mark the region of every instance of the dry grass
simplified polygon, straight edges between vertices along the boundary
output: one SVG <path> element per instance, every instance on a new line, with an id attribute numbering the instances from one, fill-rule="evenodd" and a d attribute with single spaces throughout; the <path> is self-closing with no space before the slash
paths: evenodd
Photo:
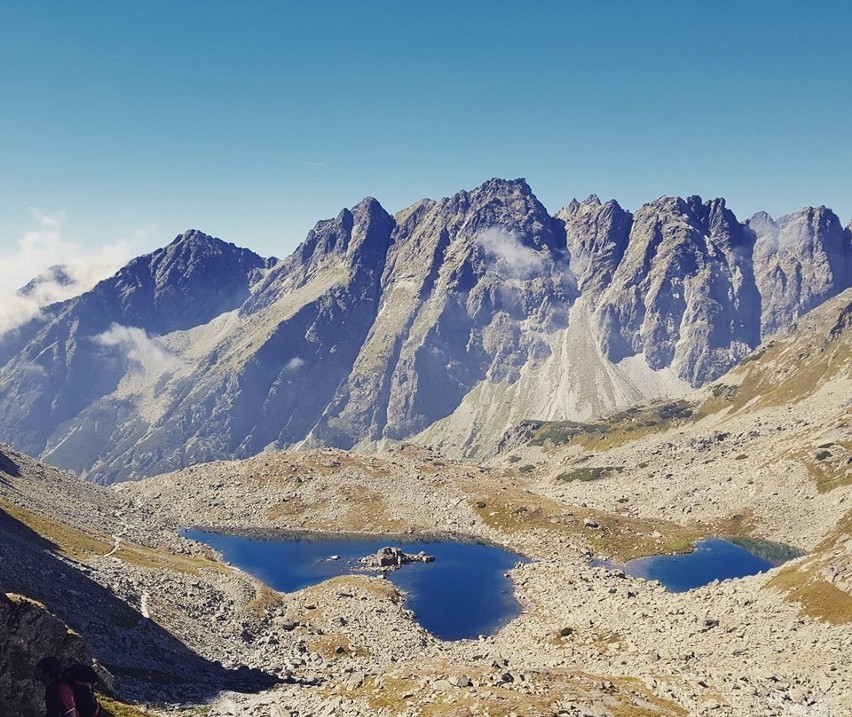
<path id="1" fill-rule="evenodd" d="M 283 604 L 283 597 L 277 592 L 260 583 L 255 583 L 255 596 L 248 604 L 249 609 L 253 611 L 258 618 L 262 618 L 269 611 Z"/>
<path id="2" fill-rule="evenodd" d="M 328 484 L 327 489 L 317 493 L 312 497 L 302 495 L 283 501 L 268 509 L 267 517 L 271 523 L 288 526 L 298 523 L 304 527 L 306 518 L 312 529 L 336 532 L 395 531 L 401 533 L 412 527 L 410 521 L 391 517 L 386 494 L 360 483 L 343 483 L 338 485 Z"/>
<path id="3" fill-rule="evenodd" d="M 331 661 L 352 655 L 360 657 L 369 657 L 370 653 L 366 649 L 358 647 L 353 648 L 347 636 L 339 633 L 330 633 L 318 637 L 312 640 L 307 643 L 308 649 L 323 656 L 327 661 Z"/>
<path id="4" fill-rule="evenodd" d="M 829 560 L 845 551 L 843 544 L 852 533 L 852 511 L 849 511 L 837 524 L 832 532 L 815 550 L 808 559 L 783 569 L 767 583 L 767 587 L 775 587 L 787 593 L 786 600 L 800 603 L 803 614 L 834 624 L 847 624 L 852 622 L 852 596 L 834 586 L 821 576 L 822 569 Z"/>
<path id="5" fill-rule="evenodd" d="M 359 690 L 345 693 L 350 697 L 367 696 L 374 711 L 386 710 L 393 715 L 410 714 L 415 704 L 417 717 L 465 717 L 476 713 L 504 717 L 512 713 L 526 717 L 549 717 L 565 706 L 594 708 L 606 705 L 607 712 L 614 717 L 684 717 L 687 713 L 682 707 L 650 692 L 638 679 L 558 672 L 536 674 L 533 684 L 523 683 L 531 688 L 531 693 L 517 689 L 517 685 L 489 686 L 485 689 L 452 687 L 433 693 L 431 687 L 422 687 L 418 680 L 428 674 L 434 678 L 463 673 L 478 681 L 482 677 L 468 665 L 463 668 L 445 668 L 411 676 L 385 676 L 377 680 L 369 678 Z"/>
<path id="6" fill-rule="evenodd" d="M 823 381 L 842 372 L 848 372 L 852 356 L 852 346 L 847 342 L 840 341 L 827 344 L 825 348 L 806 346 L 803 341 L 792 344 L 782 343 L 768 346 L 764 353 L 734 370 L 733 375 L 743 375 L 739 388 L 718 384 L 713 396 L 700 407 L 699 418 L 727 409 L 733 414 L 746 406 L 780 406 L 796 403 L 812 395 Z"/>
<path id="7" fill-rule="evenodd" d="M 608 555 L 619 561 L 655 554 L 689 552 L 694 542 L 705 535 L 704 526 L 684 526 L 662 519 L 653 520 L 627 517 L 594 509 L 565 505 L 539 495 L 529 493 L 518 487 L 496 486 L 492 484 L 490 493 L 483 495 L 488 486 L 479 485 L 480 493 L 469 503 L 486 525 L 509 535 L 531 530 L 537 530 L 555 534 L 569 534 L 584 539 L 600 554 Z M 583 525 L 586 518 L 594 521 L 599 527 L 590 529 Z M 659 539 L 651 536 L 656 532 L 663 535 Z M 476 508 L 482 503 L 486 505 L 481 508 Z"/>
<path id="8" fill-rule="evenodd" d="M 803 614 L 834 624 L 847 624 L 852 622 L 852 597 L 821 578 L 818 569 L 812 564 L 807 567 L 793 567 L 782 570 L 767 583 L 767 587 L 775 587 L 787 593 L 786 600 L 800 603 Z"/>
<path id="9" fill-rule="evenodd" d="M 805 465 L 809 475 L 814 481 L 820 493 L 826 493 L 836 488 L 852 484 L 852 441 L 838 441 L 831 444 L 828 448 L 821 450 L 807 449 L 801 448 L 792 452 L 787 456 Z"/>
<path id="10" fill-rule="evenodd" d="M 102 556 L 112 551 L 114 543 L 112 536 L 97 530 L 73 527 L 43 515 L 0 499 L 0 508 L 11 516 L 54 545 L 59 552 L 68 557 L 81 562 L 85 562 L 93 557 Z M 113 557 L 144 568 L 159 570 L 165 569 L 180 572 L 196 574 L 203 568 L 229 573 L 230 568 L 219 563 L 205 558 L 179 555 L 122 541 L 117 551 L 113 553 Z"/>
<path id="11" fill-rule="evenodd" d="M 90 557 L 105 554 L 111 550 L 113 545 L 113 538 L 107 534 L 97 531 L 87 531 L 58 522 L 41 514 L 0 499 L 0 508 L 14 519 L 25 525 L 40 536 L 49 541 L 64 555 L 75 560 L 83 561 Z"/>
<path id="12" fill-rule="evenodd" d="M 161 550 L 122 542 L 117 552 L 113 556 L 126 562 L 145 568 L 155 570 L 167 570 L 194 575 L 198 575 L 200 570 L 205 569 L 223 573 L 233 572 L 231 568 L 221 563 L 202 557 L 179 555 Z"/>

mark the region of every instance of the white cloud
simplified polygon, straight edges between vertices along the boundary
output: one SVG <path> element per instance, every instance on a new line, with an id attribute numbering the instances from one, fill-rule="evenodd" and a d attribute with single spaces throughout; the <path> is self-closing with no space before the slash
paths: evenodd
<path id="1" fill-rule="evenodd" d="M 494 263 L 495 268 L 511 278 L 520 279 L 528 279 L 542 272 L 545 267 L 545 259 L 537 252 L 531 248 L 523 245 L 517 235 L 499 227 L 495 227 L 482 231 L 477 235 L 476 240 L 486 254 Z"/>
<path id="2" fill-rule="evenodd" d="M 105 347 L 117 347 L 125 353 L 133 365 L 131 370 L 151 376 L 158 376 L 176 368 L 181 360 L 159 343 L 157 339 L 149 337 L 143 329 L 136 327 L 124 326 L 113 323 L 110 329 L 94 338 L 97 343 Z"/>
<path id="3" fill-rule="evenodd" d="M 285 370 L 289 372 L 294 372 L 301 368 L 305 363 L 303 359 L 297 356 L 291 359 L 285 366 Z"/>
<path id="4" fill-rule="evenodd" d="M 78 244 L 64 239 L 61 232 L 64 213 L 49 217 L 32 210 L 38 226 L 19 239 L 15 250 L 0 254 L 0 333 L 16 327 L 35 317 L 44 306 L 76 296 L 93 287 L 98 281 L 111 275 L 132 257 L 132 242 L 127 239 L 120 239 L 113 243 L 93 250 L 86 250 Z M 36 277 L 41 279 L 26 297 L 14 293 Z M 62 282 L 57 276 L 46 271 L 49 267 L 62 266 L 65 275 Z"/>

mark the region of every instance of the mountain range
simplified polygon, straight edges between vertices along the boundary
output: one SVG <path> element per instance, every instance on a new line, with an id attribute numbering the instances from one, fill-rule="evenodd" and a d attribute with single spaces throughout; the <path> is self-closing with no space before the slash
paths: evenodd
<path id="1" fill-rule="evenodd" d="M 761 341 L 852 284 L 852 231 L 827 207 L 808 208 L 776 220 L 763 212 L 741 223 L 720 199 L 663 197 L 632 212 L 593 196 L 550 214 L 523 180 L 493 180 L 439 201 L 423 200 L 391 216 L 371 197 L 318 224 L 290 257 L 269 259 L 190 229 L 166 247 L 131 261 L 116 274 L 77 297 L 44 308 L 37 317 L 0 335 L 0 437 L 16 448 L 102 483 L 152 475 L 210 460 L 249 457 L 269 449 L 328 446 L 357 450 L 400 440 L 428 444 L 454 456 L 480 457 L 491 451 L 504 431 L 524 420 L 584 420 L 644 399 L 680 396 L 715 379 L 750 354 Z"/>

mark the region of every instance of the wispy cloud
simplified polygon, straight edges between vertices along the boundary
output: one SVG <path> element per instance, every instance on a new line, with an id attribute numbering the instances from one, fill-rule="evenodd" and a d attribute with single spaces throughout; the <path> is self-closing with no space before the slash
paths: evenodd
<path id="1" fill-rule="evenodd" d="M 168 350 L 155 338 L 150 338 L 142 328 L 126 326 L 113 323 L 110 329 L 94 338 L 95 342 L 104 347 L 116 347 L 126 355 L 131 364 L 131 370 L 137 373 L 143 373 L 150 376 L 159 376 L 176 368 L 180 363 L 180 359 Z"/>
<path id="2" fill-rule="evenodd" d="M 121 239 L 93 250 L 85 249 L 75 242 L 64 239 L 62 235 L 63 212 L 51 217 L 32 209 L 37 226 L 18 240 L 16 250 L 0 255 L 0 333 L 16 327 L 38 315 L 42 307 L 80 294 L 116 271 L 132 256 L 131 239 Z M 15 292 L 36 277 L 40 277 L 25 296 Z M 47 272 L 48 268 L 62 266 L 63 272 Z"/>
<path id="3" fill-rule="evenodd" d="M 510 278 L 521 279 L 528 279 L 542 272 L 546 265 L 545 258 L 533 249 L 522 244 L 518 236 L 502 228 L 497 227 L 484 230 L 477 235 L 476 240 L 487 256 L 493 262 L 496 269 Z"/>
<path id="4" fill-rule="evenodd" d="M 288 372 L 295 372 L 299 370 L 305 363 L 304 359 L 297 356 L 293 358 L 286 364 L 285 369 Z"/>

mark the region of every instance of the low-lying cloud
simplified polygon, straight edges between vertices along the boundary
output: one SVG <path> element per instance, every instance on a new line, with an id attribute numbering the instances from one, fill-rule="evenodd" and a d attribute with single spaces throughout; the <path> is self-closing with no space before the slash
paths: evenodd
<path id="1" fill-rule="evenodd" d="M 17 249 L 0 255 L 0 334 L 14 328 L 39 315 L 43 307 L 78 295 L 92 288 L 98 281 L 111 275 L 132 257 L 130 240 L 122 239 L 94 250 L 86 250 L 77 243 L 63 239 L 61 232 L 62 215 L 51 217 L 34 212 L 38 227 L 26 233 L 17 243 Z M 34 278 L 38 278 L 25 294 L 18 292 Z"/>
<path id="2" fill-rule="evenodd" d="M 131 365 L 131 371 L 152 376 L 159 376 L 176 368 L 180 364 L 180 359 L 166 348 L 155 338 L 149 337 L 143 329 L 137 327 L 125 326 L 113 323 L 107 331 L 95 337 L 94 341 L 104 347 L 116 347 L 126 355 Z"/>
<path id="3" fill-rule="evenodd" d="M 293 358 L 286 364 L 285 369 L 288 372 L 296 372 L 305 364 L 305 360 L 297 356 Z"/>
<path id="4" fill-rule="evenodd" d="M 518 236 L 502 228 L 496 227 L 482 231 L 477 235 L 476 240 L 487 256 L 494 264 L 495 268 L 510 278 L 521 279 L 529 279 L 545 270 L 546 263 L 544 257 L 533 249 L 522 244 Z"/>

